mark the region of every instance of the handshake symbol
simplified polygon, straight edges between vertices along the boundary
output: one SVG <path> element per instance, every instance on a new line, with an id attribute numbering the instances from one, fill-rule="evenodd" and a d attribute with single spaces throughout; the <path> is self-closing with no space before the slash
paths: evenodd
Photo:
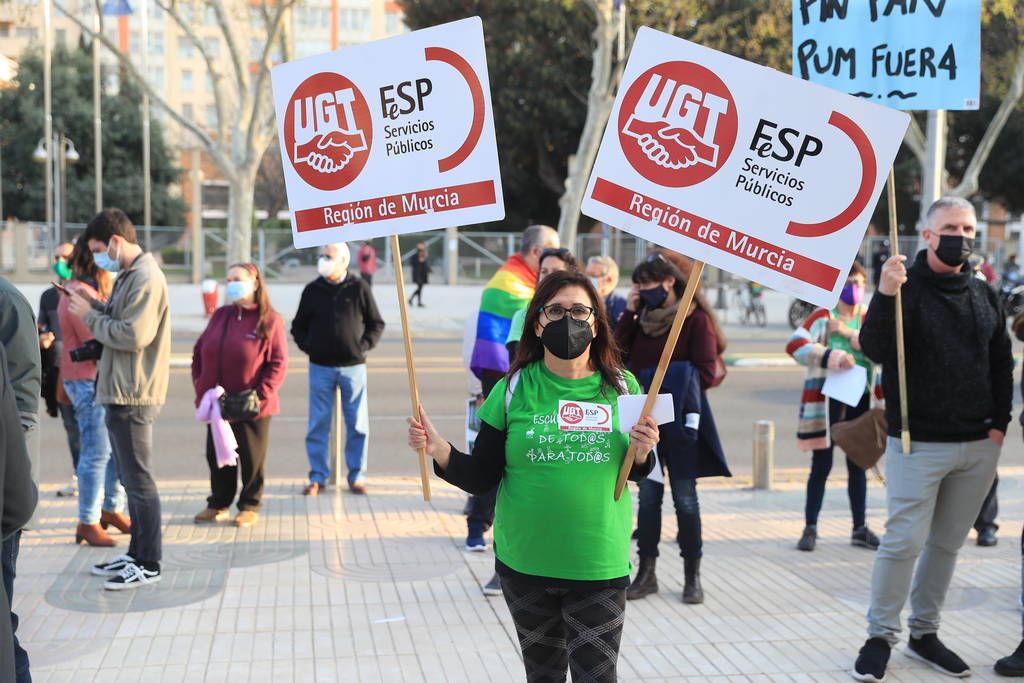
<path id="1" fill-rule="evenodd" d="M 333 130 L 314 137 L 309 142 L 295 145 L 295 163 L 305 163 L 317 171 L 326 174 L 339 172 L 345 168 L 357 153 L 367 149 L 364 136 L 361 130 L 353 133 L 337 130 Z"/>
<path id="2" fill-rule="evenodd" d="M 676 170 L 702 163 L 712 166 L 717 155 L 717 148 L 704 143 L 690 130 L 661 121 L 654 122 L 639 120 L 634 113 L 629 119 L 623 132 L 628 136 L 635 138 L 646 156 L 654 163 L 666 169 Z"/>

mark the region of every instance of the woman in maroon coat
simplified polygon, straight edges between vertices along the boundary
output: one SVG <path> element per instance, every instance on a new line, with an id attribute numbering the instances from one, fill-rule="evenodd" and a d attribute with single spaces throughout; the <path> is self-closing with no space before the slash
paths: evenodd
<path id="1" fill-rule="evenodd" d="M 625 366 L 635 374 L 658 364 L 686 284 L 686 277 L 677 265 L 657 251 L 633 271 L 634 284 L 614 334 L 624 356 Z M 700 566 L 702 554 L 702 531 L 696 477 L 701 475 L 672 467 L 674 454 L 658 452 L 658 461 L 667 465 L 679 531 L 677 537 L 684 562 L 684 587 L 682 602 L 699 605 L 704 599 L 700 578 Z M 685 321 L 670 361 L 689 361 L 698 372 L 701 392 L 711 387 L 716 380 L 717 357 L 725 349 L 725 338 L 712 311 L 702 295 L 698 293 Z M 639 599 L 658 591 L 655 566 L 657 558 L 664 484 L 649 478 L 640 483 L 637 538 L 640 561 L 638 572 L 626 594 L 627 600 Z"/>
<path id="2" fill-rule="evenodd" d="M 197 405 L 207 391 L 219 385 L 230 394 L 255 388 L 260 402 L 260 412 L 256 418 L 229 423 L 238 443 L 238 458 L 241 470 L 242 488 L 238 498 L 239 513 L 234 520 L 235 526 L 248 527 L 257 521 L 264 483 L 264 467 L 267 453 L 270 418 L 279 412 L 278 392 L 287 371 L 287 343 L 282 319 L 271 306 L 264 281 L 257 266 L 248 262 L 230 266 L 227 275 L 226 297 L 230 303 L 217 309 L 193 349 L 192 373 Z M 211 491 L 207 507 L 195 516 L 196 524 L 225 521 L 237 489 L 238 466 L 218 467 L 212 435 L 208 427 L 206 455 L 210 469 Z"/>

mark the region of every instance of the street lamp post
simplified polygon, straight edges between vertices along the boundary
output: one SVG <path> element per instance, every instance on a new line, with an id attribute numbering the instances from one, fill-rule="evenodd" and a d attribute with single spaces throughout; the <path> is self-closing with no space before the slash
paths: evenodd
<path id="1" fill-rule="evenodd" d="M 52 170 L 55 181 L 55 186 L 52 199 L 53 203 L 52 212 L 55 222 L 52 248 L 64 240 L 66 209 L 67 165 L 79 162 L 80 156 L 72 141 L 61 133 L 54 133 L 49 142 L 44 138 L 40 139 L 33 154 L 33 159 L 39 163 L 52 162 Z"/>

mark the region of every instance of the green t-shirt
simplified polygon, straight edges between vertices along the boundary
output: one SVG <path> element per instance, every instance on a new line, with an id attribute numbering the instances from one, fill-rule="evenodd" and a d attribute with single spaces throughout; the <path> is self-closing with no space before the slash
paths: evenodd
<path id="1" fill-rule="evenodd" d="M 526 310 L 524 307 L 515 312 L 510 322 L 510 328 L 505 343 L 506 345 L 512 342 L 518 343 L 521 339 L 524 329 Z"/>
<path id="2" fill-rule="evenodd" d="M 830 334 L 828 338 L 828 345 L 830 349 L 843 351 L 852 355 L 856 363 L 866 369 L 868 380 L 864 393 L 870 393 L 873 385 L 873 364 L 862 352 L 853 349 L 850 339 L 840 334 Z M 852 330 L 859 331 L 861 327 L 863 310 L 859 305 L 852 320 L 843 323 Z M 832 309 L 831 313 L 832 319 L 839 320 L 839 309 Z"/>
<path id="3" fill-rule="evenodd" d="M 540 360 L 521 370 L 509 405 L 506 425 L 506 379 L 499 381 L 479 411 L 480 418 L 498 430 L 506 431 L 506 468 L 498 491 L 494 529 L 494 547 L 497 558 L 514 571 L 535 576 L 581 581 L 614 579 L 629 575 L 630 537 L 633 513 L 628 488 L 617 502 L 613 497 L 615 482 L 629 443 L 629 435 L 620 433 L 616 392 L 606 386 L 602 392 L 600 373 L 575 381 L 556 376 Z M 640 388 L 632 373 L 623 371 L 628 394 L 640 394 Z"/>

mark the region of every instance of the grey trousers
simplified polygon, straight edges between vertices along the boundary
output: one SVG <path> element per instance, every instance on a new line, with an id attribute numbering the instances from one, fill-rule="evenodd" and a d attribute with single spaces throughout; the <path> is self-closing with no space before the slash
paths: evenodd
<path id="1" fill-rule="evenodd" d="M 964 542 L 995 476 L 1000 447 L 989 439 L 960 443 L 913 442 L 910 455 L 903 455 L 899 439 L 889 438 L 886 451 L 887 501 L 888 515 L 885 534 L 876 555 L 872 579 L 871 604 L 867 617 L 869 637 L 880 637 L 895 645 L 901 630 L 900 613 L 910 593 L 911 614 L 908 624 L 912 638 L 938 631 L 942 606 L 954 572 L 958 552 Z"/>
<path id="2" fill-rule="evenodd" d="M 145 564 L 158 564 L 162 559 L 162 536 L 160 500 L 152 465 L 152 449 L 153 443 L 152 426 L 160 410 L 160 406 L 126 406 L 107 404 L 106 409 L 106 423 L 117 470 L 127 495 L 127 503 L 132 525 L 128 554 L 134 559 Z"/>

